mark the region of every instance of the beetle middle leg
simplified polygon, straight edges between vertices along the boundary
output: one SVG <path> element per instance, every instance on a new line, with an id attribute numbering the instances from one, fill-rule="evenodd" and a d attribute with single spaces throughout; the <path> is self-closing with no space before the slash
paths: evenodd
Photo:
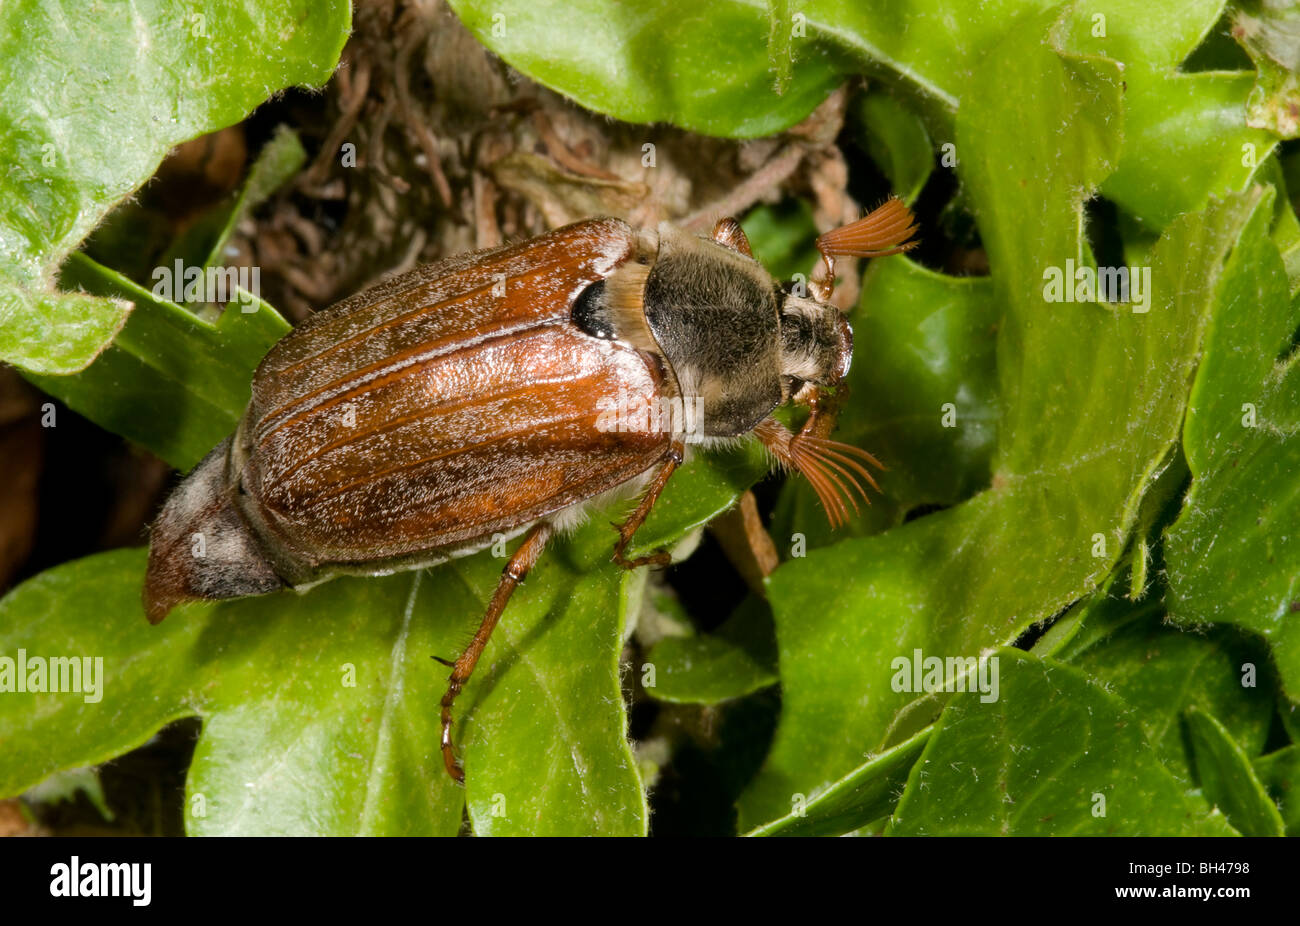
<path id="1" fill-rule="evenodd" d="M 540 558 L 551 532 L 550 524 L 540 521 L 528 531 L 523 542 L 504 567 L 501 578 L 473 640 L 452 666 L 453 670 L 448 681 L 448 688 L 441 701 L 441 749 L 447 773 L 457 782 L 464 783 L 464 773 L 455 756 L 451 732 L 453 703 L 469 679 L 492 633 L 513 592 Z"/>
<path id="2" fill-rule="evenodd" d="M 665 566 L 671 562 L 671 554 L 664 550 L 632 559 L 625 557 L 624 553 L 636 532 L 646 519 L 670 477 L 683 460 L 685 448 L 682 442 L 674 441 L 666 453 L 663 464 L 649 485 L 637 508 L 618 529 L 619 535 L 612 558 L 615 563 L 627 569 L 650 565 Z"/>

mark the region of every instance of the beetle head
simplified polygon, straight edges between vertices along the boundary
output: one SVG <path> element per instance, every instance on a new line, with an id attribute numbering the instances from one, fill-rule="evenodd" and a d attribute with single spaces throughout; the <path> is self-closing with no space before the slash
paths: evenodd
<path id="1" fill-rule="evenodd" d="M 852 329 L 844 316 L 835 306 L 792 294 L 786 294 L 780 311 L 781 355 L 781 372 L 788 392 L 792 394 L 804 382 L 822 386 L 835 386 L 848 374 L 853 350 Z"/>
<path id="2" fill-rule="evenodd" d="M 845 317 L 830 302 L 835 280 L 835 258 L 840 257 L 879 257 L 909 251 L 917 245 L 915 220 L 910 210 L 899 198 L 891 197 L 885 203 L 862 218 L 819 236 L 815 244 L 823 259 L 824 271 L 820 280 L 808 283 L 815 299 L 791 292 L 784 293 L 780 312 L 783 389 L 787 395 L 797 392 L 802 383 L 824 386 L 835 386 L 848 374 L 853 348 L 852 331 Z"/>

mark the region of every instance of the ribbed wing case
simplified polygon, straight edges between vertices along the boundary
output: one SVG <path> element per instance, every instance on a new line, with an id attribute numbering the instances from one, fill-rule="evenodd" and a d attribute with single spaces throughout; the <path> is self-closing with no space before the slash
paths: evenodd
<path id="1" fill-rule="evenodd" d="M 568 320 L 576 296 L 633 255 L 637 234 L 621 221 L 604 219 L 575 224 L 522 244 L 471 254 L 421 268 L 319 313 L 284 338 L 265 359 L 255 378 L 252 403 L 236 437 L 232 468 L 242 471 L 240 505 L 259 530 L 271 532 L 307 566 L 374 563 L 457 547 L 512 529 L 625 482 L 650 468 L 667 448 L 667 434 L 598 429 L 599 400 L 649 401 L 659 393 L 659 376 L 652 360 L 633 349 L 585 334 Z"/>

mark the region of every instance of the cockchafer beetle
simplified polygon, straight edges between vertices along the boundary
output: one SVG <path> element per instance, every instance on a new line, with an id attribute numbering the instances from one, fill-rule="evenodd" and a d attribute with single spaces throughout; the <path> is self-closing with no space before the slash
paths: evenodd
<path id="1" fill-rule="evenodd" d="M 808 477 L 834 526 L 845 520 L 876 459 L 859 448 L 830 441 L 823 388 L 837 385 L 849 371 L 853 332 L 830 300 L 836 256 L 880 257 L 913 247 L 914 219 L 901 200 L 891 199 L 866 217 L 817 238 L 823 273 L 807 284 L 811 298 L 779 284 L 756 261 L 737 220 L 721 219 L 709 239 L 663 224 L 651 231 L 606 217 L 579 222 L 536 238 L 419 267 L 315 314 L 275 345 L 254 374 L 251 402 L 235 433 L 210 452 L 171 494 L 154 526 L 143 598 L 148 619 L 155 624 L 183 600 L 234 598 L 309 586 L 340 574 L 376 575 L 433 564 L 481 550 L 500 537 L 525 536 L 509 560 L 474 639 L 455 662 L 441 706 L 441 749 L 449 775 L 463 781 L 451 739 L 452 703 L 469 678 L 512 593 L 538 559 L 550 535 L 571 528 L 613 491 L 641 490 L 640 502 L 619 529 L 612 559 L 626 568 L 669 563 L 666 551 L 629 559 L 624 553 L 692 441 L 706 446 L 755 434 L 776 462 Z M 615 394 L 627 405 L 661 407 L 665 400 L 692 400 L 700 415 L 657 417 L 664 427 L 610 428 L 602 417 Z M 808 420 L 796 434 L 770 416 L 788 400 L 810 408 Z M 204 536 L 203 557 L 192 556 L 193 535 Z"/>

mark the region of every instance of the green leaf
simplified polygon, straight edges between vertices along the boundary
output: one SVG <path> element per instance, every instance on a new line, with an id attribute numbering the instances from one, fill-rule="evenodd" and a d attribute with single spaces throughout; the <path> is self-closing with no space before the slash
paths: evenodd
<path id="1" fill-rule="evenodd" d="M 772 22 L 765 4 L 731 3 L 704 6 L 676 0 L 629 8 L 594 0 L 576 0 L 556 7 L 516 0 L 450 0 L 459 18 L 481 42 L 539 83 L 566 94 L 583 105 L 630 122 L 669 122 L 707 134 L 752 137 L 779 131 L 805 118 L 841 81 L 848 61 L 826 42 L 785 41 L 794 23 Z M 782 50 L 792 48 L 793 62 Z"/>
<path id="2" fill-rule="evenodd" d="M 1167 463 L 1154 479 L 1140 505 L 1131 548 L 1127 555 L 1129 586 L 1126 597 L 1133 602 L 1142 600 L 1149 592 L 1149 574 L 1160 533 L 1175 516 L 1180 497 L 1188 482 L 1189 472 L 1180 447 L 1175 446 L 1169 454 Z"/>
<path id="3" fill-rule="evenodd" d="M 1255 757 L 1263 751 L 1273 713 L 1272 686 L 1258 676 L 1268 668 L 1260 664 L 1262 652 L 1225 628 L 1209 635 L 1188 634 L 1165 623 L 1162 602 L 1156 597 L 1137 605 L 1120 598 L 1104 597 L 1092 605 L 1084 623 L 1096 623 L 1108 628 L 1107 634 L 1071 656 L 1070 662 L 1133 706 L 1146 737 L 1158 757 L 1175 776 L 1189 783 L 1194 780 L 1192 759 L 1181 720 L 1186 710 L 1199 708 L 1220 718 L 1229 726 L 1247 754 Z M 1256 671 L 1246 674 L 1246 664 L 1254 665 Z"/>
<path id="4" fill-rule="evenodd" d="M 1300 836 L 1300 745 L 1292 745 L 1255 759 L 1253 764 L 1256 775 L 1277 803 L 1284 821 L 1286 836 Z"/>
<path id="5" fill-rule="evenodd" d="M 1249 55 L 1257 70 L 1256 82 L 1249 99 L 1249 125 L 1266 129 L 1283 138 L 1300 137 L 1300 84 L 1296 73 L 1300 68 L 1300 11 L 1292 4 L 1247 0 L 1240 4 L 1233 17 L 1232 33 Z"/>
<path id="6" fill-rule="evenodd" d="M 298 173 L 306 162 L 306 153 L 296 133 L 281 124 L 258 154 L 237 196 L 196 225 L 192 234 L 186 234 L 175 244 L 191 246 L 188 248 L 174 246 L 163 261 L 165 267 L 178 258 L 187 263 L 206 267 L 226 264 L 225 248 L 240 221 Z"/>
<path id="7" fill-rule="evenodd" d="M 753 826 L 788 812 L 791 792 L 817 794 L 878 751 L 926 726 L 941 707 L 941 699 L 894 689 L 892 662 L 919 649 L 928 656 L 969 658 L 1016 639 L 1031 623 L 1051 617 L 1098 585 L 1119 560 L 1144 495 L 1177 439 L 1202 330 L 1214 298 L 1222 262 L 1261 196 L 1238 197 L 1175 221 L 1152 254 L 1150 310 L 1137 313 L 1124 304 L 1045 302 L 1044 269 L 1090 260 L 1080 234 L 1083 199 L 1117 160 L 1119 92 L 1117 68 L 1109 61 L 1060 54 L 1040 41 L 1053 22 L 1043 19 L 1024 23 L 973 77 L 958 122 L 958 143 L 1003 313 L 998 326 L 998 368 L 1002 415 L 990 489 L 953 508 L 926 516 L 878 536 L 852 540 L 782 565 L 769 581 L 779 643 L 783 698 L 781 725 L 766 767 L 741 802 L 743 825 Z M 1035 86 L 1036 94 L 1007 94 L 1007 86 Z M 1035 127 L 1019 134 L 1005 131 L 1007 125 Z"/>
<path id="8" fill-rule="evenodd" d="M 646 686 L 647 693 L 658 700 L 674 703 L 714 704 L 747 695 L 777 683 L 776 655 L 771 644 L 773 635 L 771 611 L 763 600 L 750 596 L 715 632 L 693 636 L 669 636 L 656 643 L 645 656 L 646 664 L 654 666 L 656 684 Z"/>
<path id="9" fill-rule="evenodd" d="M 768 51 L 771 70 L 774 75 L 773 88 L 778 95 L 783 95 L 790 84 L 793 63 L 792 42 L 794 31 L 790 6 L 790 0 L 769 0 L 768 5 L 769 26 L 768 41 Z"/>
<path id="10" fill-rule="evenodd" d="M 871 157 L 887 178 L 895 194 L 909 204 L 913 203 L 931 174 L 934 164 L 934 154 L 928 133 L 920 116 L 899 99 L 885 92 L 875 91 L 856 97 L 849 113 L 855 118 L 860 140 Z"/>
<path id="11" fill-rule="evenodd" d="M 1278 700 L 1278 714 L 1281 720 L 1283 728 L 1291 741 L 1300 743 L 1300 705 L 1282 695 Z"/>
<path id="12" fill-rule="evenodd" d="M 889 815 L 903 790 L 910 770 L 920 756 L 934 730 L 929 727 L 905 741 L 877 755 L 810 800 L 798 793 L 791 797 L 798 806 L 786 815 L 754 829 L 746 835 L 757 836 L 837 836 L 852 832 Z"/>
<path id="13" fill-rule="evenodd" d="M 376 579 L 338 579 L 312 591 L 183 608 L 157 628 L 146 624 L 140 603 L 144 550 L 107 553 L 55 568 L 25 583 L 0 601 L 0 655 L 71 656 L 103 659 L 98 701 L 76 694 L 10 693 L 0 703 L 0 794 L 16 794 L 60 769 L 103 762 L 144 742 L 166 722 L 199 714 L 205 722 L 187 782 L 187 824 L 195 834 L 454 834 L 459 830 L 465 793 L 476 832 L 642 833 L 646 824 L 644 797 L 626 740 L 618 671 L 624 574 L 612 566 L 582 577 L 557 556 L 545 558 L 514 597 L 457 709 L 457 731 L 468 768 L 468 793 L 451 783 L 438 749 L 438 705 L 447 675 L 430 657 L 455 655 L 477 624 L 500 570 L 500 561 L 484 554 L 441 569 Z"/>
<path id="14" fill-rule="evenodd" d="M 1200 799 L 1188 793 L 1159 762 L 1144 738 L 1134 710 L 1075 669 L 1005 648 L 997 653 L 1001 677 L 997 701 L 985 704 L 978 692 L 955 696 L 912 772 L 887 833 L 898 835 L 1233 835 L 1232 828 Z"/>
<path id="15" fill-rule="evenodd" d="M 1204 207 L 1210 196 L 1244 189 L 1255 175 L 1256 165 L 1266 161 L 1277 141 L 1268 133 L 1245 126 L 1244 108 L 1252 77 L 1248 72 L 1240 74 L 1199 73 L 1189 74 L 1160 74 L 1138 67 L 1125 70 L 1125 81 L 1129 89 L 1125 96 L 1126 146 L 1118 169 L 1102 186 L 1100 191 L 1154 230 L 1166 227 L 1177 215 Z"/>
<path id="16" fill-rule="evenodd" d="M 1293 297 L 1300 289 L 1300 223 L 1291 204 L 1290 190 L 1295 189 L 1296 178 L 1290 174 L 1289 165 L 1291 161 L 1275 155 L 1262 164 L 1257 175 L 1258 183 L 1273 186 L 1277 193 L 1273 226 L 1271 236 L 1283 260 Z"/>
<path id="17" fill-rule="evenodd" d="M 1228 622 L 1259 634 L 1269 641 L 1289 697 L 1300 701 L 1300 537 L 1294 527 L 1300 515 L 1296 476 L 1300 469 L 1300 374 L 1295 353 L 1280 361 L 1300 320 L 1300 304 L 1292 304 L 1284 266 L 1268 234 L 1268 212 L 1254 217 L 1226 269 L 1222 300 L 1209 329 L 1183 432 L 1185 451 L 1194 478 L 1182 512 L 1166 535 L 1170 615 L 1181 624 Z"/>
<path id="18" fill-rule="evenodd" d="M 191 833 L 329 834 L 458 830 L 461 790 L 437 778 L 436 706 L 441 681 L 428 657 L 439 637 L 444 644 L 456 639 L 454 627 L 430 618 L 437 614 L 428 582 L 421 600 L 413 600 L 420 579 L 412 575 L 368 582 L 349 579 L 309 596 L 287 595 L 181 610 L 157 628 L 146 624 L 139 600 L 145 561 L 144 550 L 123 550 L 75 561 L 31 579 L 0 601 L 0 653 L 12 657 L 23 647 L 29 656 L 73 655 L 102 659 L 101 700 L 89 702 L 76 693 L 9 694 L 0 703 L 0 739 L 6 744 L 0 764 L 0 793 L 11 794 L 61 768 L 100 763 L 139 745 L 172 720 L 199 714 L 206 721 L 189 776 L 185 818 Z M 424 788 L 393 787 L 391 777 L 423 773 Z M 401 679 L 407 698 L 390 704 L 389 687 Z M 413 753 L 394 763 L 392 753 L 405 742 Z M 412 723 L 424 741 L 409 739 Z"/>
<path id="19" fill-rule="evenodd" d="M 1228 731 L 1213 715 L 1192 706 L 1186 713 L 1198 777 L 1206 798 L 1223 812 L 1234 827 L 1246 836 L 1284 836 L 1284 824 L 1278 809 L 1269 798 L 1255 773 L 1247 756 Z"/>
<path id="20" fill-rule="evenodd" d="M 130 305 L 120 300 L 53 291 L 53 272 L 110 210 L 143 183 L 175 144 L 236 122 L 275 91 L 296 84 L 321 86 L 332 72 L 350 27 L 350 9 L 342 0 L 317 5 L 303 0 L 252 0 L 237 5 L 206 0 L 181 7 L 157 0 L 138 6 L 38 0 L 10 0 L 0 11 L 0 85 L 7 88 L 7 107 L 0 121 L 0 141 L 8 166 L 0 187 L 0 358 L 34 373 L 71 373 L 86 367 L 122 328 Z"/>
<path id="21" fill-rule="evenodd" d="M 271 307 L 245 292 L 213 324 L 77 253 L 65 268 L 64 280 L 102 294 L 130 300 L 134 308 L 123 331 L 102 355 L 84 371 L 70 376 L 27 376 L 32 382 L 92 421 L 145 447 L 182 471 L 188 470 L 234 429 L 250 398 L 252 374 L 267 351 L 291 326 Z"/>
<path id="22" fill-rule="evenodd" d="M 131 307 L 130 302 L 71 293 L 38 292 L 38 282 L 16 284 L 11 278 L 0 276 L 0 357 L 24 369 L 57 373 L 74 372 L 92 361 L 124 326 Z"/>
<path id="23" fill-rule="evenodd" d="M 625 587 L 631 576 L 612 564 L 584 576 L 544 560 L 511 602 L 457 711 L 468 718 L 459 728 L 464 753 L 469 811 L 474 830 L 479 835 L 645 835 L 648 816 L 644 791 L 626 735 L 627 719 L 620 688 L 619 656 L 627 614 Z M 473 614 L 481 612 L 499 579 L 500 562 L 480 555 L 434 573 L 435 581 L 452 570 L 472 593 Z"/>
<path id="24" fill-rule="evenodd" d="M 1162 229 L 1178 215 L 1205 207 L 1210 196 L 1244 189 L 1277 142 L 1273 135 L 1246 125 L 1245 107 L 1253 76 L 1250 72 L 1182 72 L 1178 64 L 1190 55 L 1223 14 L 1223 0 L 1207 0 L 1154 6 L 1141 0 L 1098 0 L 1077 4 L 1066 44 L 1080 55 L 1102 55 L 1123 63 L 1125 128 L 1123 153 L 1116 171 L 1102 184 L 1101 192 L 1153 229 Z"/>

